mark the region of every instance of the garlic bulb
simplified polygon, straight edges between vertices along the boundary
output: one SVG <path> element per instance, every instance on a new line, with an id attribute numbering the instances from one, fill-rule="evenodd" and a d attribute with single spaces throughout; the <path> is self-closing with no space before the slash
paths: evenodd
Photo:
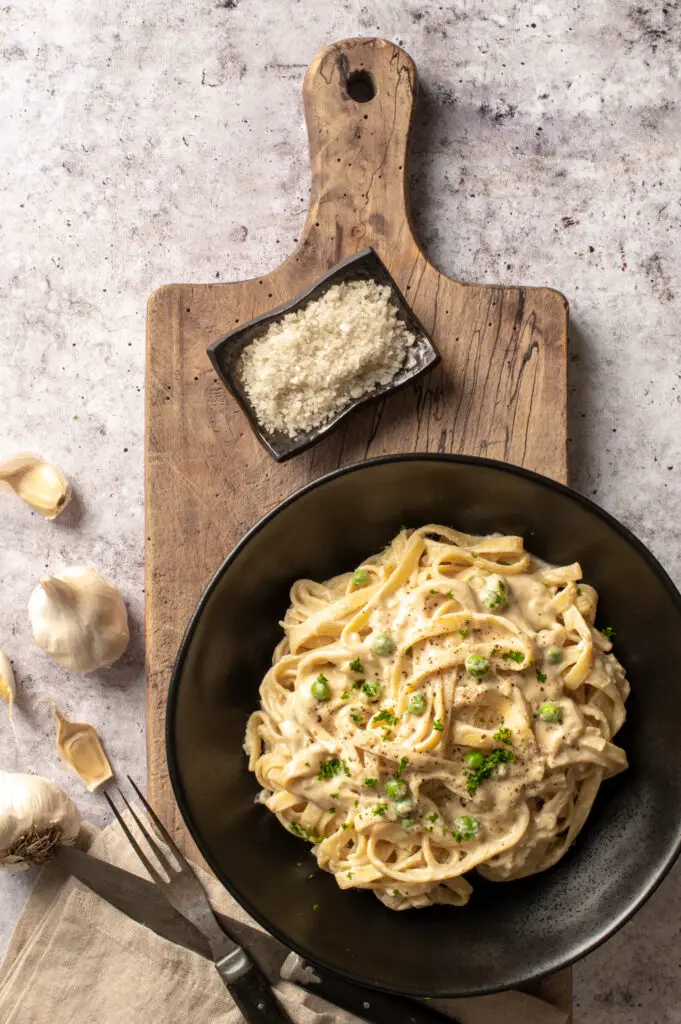
<path id="1" fill-rule="evenodd" d="M 39 647 L 65 668 L 84 673 L 111 666 L 126 650 L 129 640 L 129 631 L 126 607 L 116 587 L 91 568 L 76 567 L 65 570 L 57 576 L 44 576 L 29 599 L 28 611 L 34 638 Z"/>
<path id="2" fill-rule="evenodd" d="M 10 872 L 24 871 L 33 865 L 41 864 L 48 860 L 56 844 L 71 845 L 77 837 L 80 826 L 80 816 L 76 807 L 67 795 L 52 781 L 38 776 L 0 771 L 0 867 Z"/>
<path id="3" fill-rule="evenodd" d="M 56 743 L 59 754 L 79 776 L 91 792 L 114 775 L 103 748 L 98 733 L 91 724 L 70 721 L 55 705 L 54 712 L 57 723 L 57 736 Z"/>
<path id="4" fill-rule="evenodd" d="M 71 497 L 71 486 L 60 470 L 38 455 L 31 453 L 20 453 L 15 456 L 0 463 L 0 489 L 10 490 L 23 500 L 47 519 L 54 519 L 63 511 Z"/>
<path id="5" fill-rule="evenodd" d="M 8 658 L 1 650 L 0 652 L 0 698 L 4 700 L 8 705 L 10 721 L 11 720 L 16 690 L 13 670 Z"/>

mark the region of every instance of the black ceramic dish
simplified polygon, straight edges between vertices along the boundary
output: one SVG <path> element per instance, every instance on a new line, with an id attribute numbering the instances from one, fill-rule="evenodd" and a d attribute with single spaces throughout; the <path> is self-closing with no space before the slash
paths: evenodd
<path id="1" fill-rule="evenodd" d="M 456 996 L 480 994 L 513 986 L 564 966 L 588 952 L 618 929 L 653 891 L 676 858 L 681 842 L 681 790 L 678 761 L 681 702 L 678 643 L 681 632 L 681 597 L 652 555 L 623 527 L 587 499 L 545 478 L 498 462 L 464 457 L 409 455 L 379 459 L 335 472 L 297 492 L 257 524 L 228 556 L 204 594 L 181 647 L 171 683 L 167 719 L 167 747 L 171 778 L 179 807 L 199 848 L 221 881 L 256 920 L 307 959 L 357 982 L 409 995 Z M 617 738 L 628 752 L 631 768 L 604 785 L 577 844 L 558 865 L 543 874 L 511 883 L 487 883 L 473 873 L 474 892 L 468 906 L 393 913 L 367 892 L 340 892 L 332 876 L 316 869 L 308 845 L 283 829 L 272 814 L 253 802 L 259 786 L 249 773 L 242 745 L 247 717 L 258 704 L 258 687 L 281 633 L 277 623 L 287 606 L 289 585 L 300 576 L 321 580 L 353 566 L 388 542 L 402 524 L 417 526 L 432 522 L 451 524 L 471 533 L 510 532 L 523 535 L 531 551 L 556 564 L 578 561 L 601 597 L 597 623 L 616 628 L 616 653 L 626 667 L 632 686 L 627 723 Z"/>
<path id="2" fill-rule="evenodd" d="M 440 356 L 419 320 L 413 313 L 384 264 L 372 248 L 365 249 L 335 265 L 314 284 L 287 302 L 250 321 L 233 330 L 208 347 L 207 352 L 219 377 L 240 404 L 257 438 L 275 460 L 282 462 L 308 449 L 330 433 L 353 409 L 392 393 L 412 382 L 435 367 L 440 362 Z M 398 312 L 398 316 L 418 338 L 408 350 L 405 364 L 388 384 L 376 387 L 348 405 L 332 419 L 321 427 L 292 438 L 281 432 L 270 432 L 259 420 L 256 412 L 242 385 L 237 369 L 242 350 L 250 343 L 263 335 L 271 324 L 297 308 L 303 308 L 311 301 L 317 299 L 330 287 L 341 282 L 371 279 L 391 289 L 392 302 Z"/>

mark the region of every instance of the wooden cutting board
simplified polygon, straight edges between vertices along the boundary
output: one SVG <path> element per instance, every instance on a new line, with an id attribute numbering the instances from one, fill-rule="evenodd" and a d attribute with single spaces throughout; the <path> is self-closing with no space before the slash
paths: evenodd
<path id="1" fill-rule="evenodd" d="M 194 853 L 173 799 L 166 768 L 164 724 L 168 682 L 178 646 L 196 602 L 219 563 L 251 525 L 296 488 L 337 467 L 387 453 L 426 451 L 478 454 L 522 465 L 564 482 L 567 477 L 567 302 L 553 289 L 464 284 L 445 276 L 429 263 L 415 238 L 408 207 L 407 149 L 416 93 L 416 66 L 402 49 L 382 39 L 345 39 L 318 54 L 305 75 L 303 92 L 313 174 L 309 213 L 298 247 L 280 267 L 265 277 L 235 283 L 175 284 L 160 288 L 149 299 L 147 318 L 146 438 L 146 579 L 148 784 L 151 802 L 182 845 Z M 283 465 L 277 465 L 257 443 L 240 408 L 214 376 L 205 347 L 238 324 L 264 312 L 302 290 L 336 262 L 367 246 L 376 249 L 442 354 L 442 365 L 427 378 L 372 408 L 356 411 L 321 445 Z"/>

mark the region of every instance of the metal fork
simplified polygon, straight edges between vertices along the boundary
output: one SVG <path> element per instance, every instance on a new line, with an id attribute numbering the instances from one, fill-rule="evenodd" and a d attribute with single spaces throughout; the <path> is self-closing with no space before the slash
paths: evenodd
<path id="1" fill-rule="evenodd" d="M 249 957 L 246 952 L 225 933 L 214 915 L 203 886 L 164 826 L 132 778 L 128 776 L 129 781 L 146 810 L 158 836 L 171 850 L 179 866 L 173 865 L 160 843 L 154 838 L 120 789 L 119 794 L 167 878 L 163 876 L 139 843 L 107 792 L 104 795 L 132 847 L 153 880 L 170 904 L 205 936 L 210 946 L 217 971 L 248 1024 L 291 1024 L 291 1020 L 278 1003 L 266 978 L 261 970 Z"/>

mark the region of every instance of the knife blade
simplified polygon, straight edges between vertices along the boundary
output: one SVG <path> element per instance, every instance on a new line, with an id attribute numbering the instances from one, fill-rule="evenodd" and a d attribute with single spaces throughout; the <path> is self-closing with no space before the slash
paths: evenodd
<path id="1" fill-rule="evenodd" d="M 192 951 L 209 960 L 213 959 L 209 945 L 201 933 L 169 904 L 153 882 L 72 847 L 58 847 L 55 857 L 74 877 L 115 908 L 163 938 Z M 454 1019 L 424 1005 L 419 1001 L 374 990 L 349 982 L 333 973 L 303 961 L 303 970 L 296 971 L 294 984 L 372 1024 L 457 1024 Z M 279 969 L 291 951 L 272 937 L 249 926 L 236 922 L 215 910 L 221 926 L 262 966 L 265 947 L 270 963 L 272 958 L 272 944 L 276 943 L 281 959 Z"/>

